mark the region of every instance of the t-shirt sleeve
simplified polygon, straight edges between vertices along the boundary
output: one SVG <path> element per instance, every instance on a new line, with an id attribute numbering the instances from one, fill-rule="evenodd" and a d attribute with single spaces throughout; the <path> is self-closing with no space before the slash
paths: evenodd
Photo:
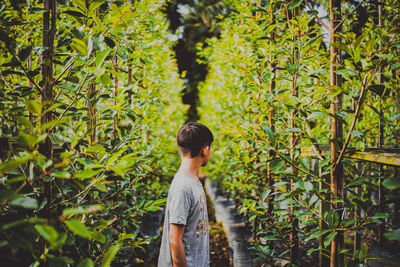
<path id="1" fill-rule="evenodd" d="M 179 189 L 181 190 L 177 190 L 171 195 L 170 199 L 169 212 L 169 223 L 176 224 L 186 225 L 186 224 L 190 209 L 190 197 L 188 193 L 183 189 Z"/>

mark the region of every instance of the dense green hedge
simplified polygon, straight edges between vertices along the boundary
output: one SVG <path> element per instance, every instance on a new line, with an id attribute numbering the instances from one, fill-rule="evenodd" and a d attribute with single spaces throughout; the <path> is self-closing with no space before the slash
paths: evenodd
<path id="1" fill-rule="evenodd" d="M 2 264 L 20 266 L 47 264 L 58 266 L 76 265 L 83 266 L 103 265 L 107 267 L 121 248 L 127 250 L 128 258 L 119 257 L 114 261 L 121 263 L 141 257 L 140 249 L 150 241 L 147 237 L 138 236 L 138 227 L 145 214 L 159 209 L 164 203 L 167 184 L 177 166 L 178 158 L 174 137 L 184 118 L 186 107 L 180 104 L 179 94 L 183 85 L 178 73 L 168 37 L 168 24 L 162 10 L 165 1 L 152 0 L 140 1 L 101 1 L 66 0 L 57 2 L 56 28 L 54 44 L 52 97 L 42 99 L 39 89 L 43 90 L 48 81 L 41 76 L 41 65 L 50 65 L 49 61 L 41 61 L 41 54 L 48 49 L 42 45 L 43 16 L 47 13 L 40 1 L 31 1 L 30 6 L 23 1 L 1 1 L 0 84 L 0 113 L 2 144 L 0 163 L 0 219 L 0 250 Z M 50 155 L 44 141 L 51 139 L 54 152 Z M 51 121 L 42 121 L 50 111 Z M 28 75 L 34 82 L 29 83 Z"/>
<path id="2" fill-rule="evenodd" d="M 329 74 L 330 60 L 328 32 L 318 23 L 316 16 L 317 12 L 305 7 L 307 1 L 225 1 L 232 9 L 230 15 L 219 24 L 222 30 L 220 39 L 210 39 L 208 48 L 201 52 L 211 66 L 208 77 L 201 90 L 201 97 L 203 121 L 208 123 L 215 132 L 216 141 L 210 174 L 225 192 L 236 201 L 238 209 L 253 227 L 255 236 L 254 249 L 261 262 L 271 263 L 280 258 L 288 258 L 292 223 L 297 220 L 301 223 L 296 228 L 303 251 L 299 260 L 303 262 L 320 250 L 329 257 L 328 245 L 338 232 L 371 233 L 379 218 L 384 218 L 388 224 L 386 238 L 390 240 L 400 240 L 397 216 L 393 213 L 400 181 L 393 168 L 386 166 L 383 184 L 388 190 L 384 202 L 391 206 L 383 212 L 379 203 L 371 197 L 371 192 L 378 190 L 381 174 L 374 164 L 363 164 L 361 170 L 355 161 L 347 159 L 341 160 L 345 170 L 344 178 L 346 197 L 339 199 L 330 199 L 329 174 L 332 167 L 329 153 L 312 157 L 300 155 L 300 147 L 310 147 L 315 151 L 319 151 L 319 145 L 329 145 L 331 134 L 330 117 L 335 117 L 344 123 L 344 138 L 348 133 L 362 88 L 366 87 L 366 95 L 355 127 L 351 132 L 350 146 L 362 151 L 366 147 L 376 147 L 379 136 L 379 109 L 383 112 L 385 147 L 400 147 L 399 134 L 400 102 L 399 85 L 400 41 L 398 33 L 398 18 L 400 11 L 397 1 L 383 1 L 383 28 L 377 27 L 377 8 L 374 1 L 364 1 L 362 7 L 367 11 L 367 21 L 363 24 L 354 5 L 342 5 L 343 29 L 339 34 L 341 41 L 332 45 L 342 50 L 343 63 L 337 66 L 343 81 L 342 87 L 331 87 Z M 347 264 L 364 263 L 367 259 L 366 243 L 354 254 L 349 244 L 342 248 Z M 339 219 L 342 210 L 330 209 L 321 214 L 320 203 L 343 203 L 346 213 Z M 334 116 L 328 108 L 340 93 L 343 98 L 343 106 Z M 378 67 L 382 68 L 383 82 L 378 86 Z M 323 238 L 322 246 L 315 245 L 319 236 Z M 360 24 L 362 29 L 357 32 L 354 28 Z M 320 9 L 327 9 L 328 0 Z M 294 143 L 290 142 L 292 134 L 296 138 Z M 320 221 L 325 225 L 325 229 L 318 226 Z M 332 140 L 339 143 L 345 140 Z M 294 88 L 298 95 L 293 95 Z M 290 213 L 291 205 L 294 211 Z"/>

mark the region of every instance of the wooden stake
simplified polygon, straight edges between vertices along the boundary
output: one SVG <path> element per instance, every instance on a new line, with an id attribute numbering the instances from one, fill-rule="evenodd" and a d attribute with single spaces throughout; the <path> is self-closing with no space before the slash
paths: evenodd
<path id="1" fill-rule="evenodd" d="M 336 114 L 342 110 L 342 94 L 339 94 L 336 98 L 334 103 L 331 104 L 331 112 L 333 115 L 331 118 L 331 124 L 332 138 L 330 142 L 331 148 L 331 162 L 334 163 L 337 161 L 338 153 L 341 149 L 342 145 L 343 131 L 342 122 L 336 119 Z M 330 21 L 331 25 L 330 38 L 331 43 L 340 41 L 340 37 L 336 34 L 341 31 L 340 21 L 341 21 L 341 0 L 330 0 Z M 343 199 L 343 168 L 341 163 L 338 163 L 336 168 L 331 169 L 330 177 L 332 201 Z M 335 92 L 337 87 L 341 87 L 341 78 L 336 72 L 337 66 L 341 61 L 341 51 L 331 45 L 330 48 L 330 79 L 331 91 Z M 340 230 L 331 243 L 331 252 L 330 267 L 342 267 L 344 264 L 344 259 L 341 255 L 339 259 L 338 253 L 343 246 L 343 234 Z M 335 209 L 339 214 L 339 218 L 341 218 L 342 210 L 342 205 L 340 203 L 332 205 L 332 209 Z"/>
<path id="2" fill-rule="evenodd" d="M 93 82 L 88 86 L 87 97 L 87 108 L 88 122 L 88 126 L 90 133 L 90 145 L 94 145 L 96 142 L 96 128 L 97 124 L 96 115 L 96 107 L 97 106 L 93 105 L 93 101 L 92 98 L 96 89 L 96 84 L 97 83 Z"/>
<path id="3" fill-rule="evenodd" d="M 290 263 L 295 265 L 299 258 L 298 251 L 298 236 L 297 229 L 299 224 L 298 220 L 294 215 L 296 208 L 294 203 L 293 205 L 293 197 L 291 197 L 291 201 L 289 215 L 289 220 L 291 224 L 290 241 Z M 295 160 L 295 147 L 297 143 L 297 138 L 295 132 L 291 131 L 290 134 L 290 158 L 293 163 Z M 297 37 L 293 37 L 292 65 L 298 65 L 300 56 L 299 52 L 300 46 L 296 50 L 296 45 Z M 291 86 L 291 93 L 293 97 L 298 97 L 297 81 L 298 71 L 297 69 L 295 73 L 292 77 Z M 291 112 L 290 125 L 291 128 L 296 128 L 295 118 L 297 110 L 295 109 Z M 294 189 L 295 180 L 292 178 L 290 182 L 290 189 L 291 193 Z M 298 8 L 292 9 L 292 20 L 299 12 Z M 298 176 L 298 171 L 292 164 L 292 171 L 294 176 Z"/>
<path id="4" fill-rule="evenodd" d="M 379 132 L 378 147 L 380 148 L 384 146 L 384 126 L 382 105 L 380 103 L 379 110 Z M 382 179 L 380 178 L 379 177 L 378 186 L 379 184 L 378 191 L 378 200 L 380 207 L 380 212 L 384 212 L 385 210 L 382 203 L 384 202 L 384 188 L 383 188 L 381 183 Z M 383 240 L 384 240 L 383 235 L 385 231 L 385 223 L 384 219 L 382 219 L 378 229 L 378 242 L 382 244 Z M 382 0 L 378 0 L 378 27 L 382 27 Z M 378 74 L 378 84 L 380 85 L 383 83 L 382 68 L 383 67 L 379 67 Z M 384 171 L 383 164 L 379 164 L 379 174 L 382 178 L 384 175 Z M 381 42 L 379 42 L 379 49 L 381 46 Z"/>
<path id="5" fill-rule="evenodd" d="M 113 94 L 114 98 L 113 103 L 115 106 L 116 104 L 115 98 L 118 96 L 118 78 L 115 74 L 114 81 L 114 89 Z M 116 138 L 117 134 L 117 129 L 119 124 L 118 115 L 119 114 L 117 114 L 114 119 L 113 128 L 113 138 Z M 114 72 L 117 72 L 117 68 L 116 70 L 118 59 L 117 61 L 117 57 L 115 54 L 113 62 L 113 68 Z"/>

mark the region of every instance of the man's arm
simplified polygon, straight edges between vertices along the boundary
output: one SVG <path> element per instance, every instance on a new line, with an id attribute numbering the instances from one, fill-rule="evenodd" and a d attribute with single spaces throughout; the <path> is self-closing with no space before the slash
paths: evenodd
<path id="1" fill-rule="evenodd" d="M 185 225 L 174 224 L 170 224 L 169 239 L 170 246 L 172 258 L 173 263 L 174 267 L 186 267 L 186 262 L 185 253 L 182 241 L 183 233 L 184 235 Z"/>

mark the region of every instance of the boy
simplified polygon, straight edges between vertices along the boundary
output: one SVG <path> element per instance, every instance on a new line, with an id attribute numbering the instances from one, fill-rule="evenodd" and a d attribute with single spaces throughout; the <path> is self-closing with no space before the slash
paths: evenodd
<path id="1" fill-rule="evenodd" d="M 181 159 L 181 164 L 169 188 L 166 207 L 162 240 L 158 262 L 158 267 L 209 267 L 209 230 L 206 201 L 205 194 L 202 185 L 199 180 L 199 173 L 200 167 L 204 166 L 208 163 L 211 153 L 211 145 L 213 141 L 213 136 L 210 130 L 205 126 L 198 123 L 189 122 L 180 129 L 177 135 L 177 143 L 180 151 Z"/>

